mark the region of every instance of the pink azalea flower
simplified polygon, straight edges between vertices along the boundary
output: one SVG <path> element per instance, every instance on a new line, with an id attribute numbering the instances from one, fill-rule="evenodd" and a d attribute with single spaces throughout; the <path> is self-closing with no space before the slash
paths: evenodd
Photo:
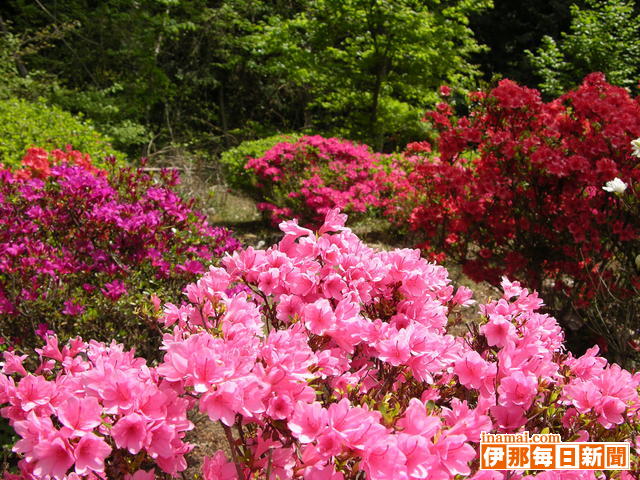
<path id="1" fill-rule="evenodd" d="M 121 418 L 111 429 L 111 435 L 114 439 L 116 444 L 119 448 L 126 448 L 130 453 L 135 454 L 141 450 L 147 434 L 146 422 L 143 417 L 136 413 L 133 413 Z"/>
<path id="2" fill-rule="evenodd" d="M 490 408 L 491 413 L 495 420 L 496 425 L 501 429 L 508 431 L 514 431 L 526 423 L 526 418 L 524 414 L 525 412 L 523 408 L 515 405 L 511 406 L 496 405 Z"/>
<path id="3" fill-rule="evenodd" d="M 310 466 L 304 470 L 303 479 L 306 480 L 344 480 L 344 475 L 340 472 L 336 472 L 333 466 L 329 465 L 324 467 L 314 466 Z"/>
<path id="4" fill-rule="evenodd" d="M 623 423 L 624 420 L 622 414 L 626 411 L 626 406 L 623 401 L 618 398 L 610 396 L 603 396 L 595 409 L 599 416 L 598 421 L 606 428 L 610 428 L 614 425 Z"/>
<path id="5" fill-rule="evenodd" d="M 530 407 L 537 393 L 538 382 L 536 377 L 531 374 L 526 374 L 520 371 L 516 371 L 511 373 L 508 377 L 502 378 L 498 390 L 500 396 L 499 403 L 505 405 L 516 405 L 521 407 L 526 410 Z"/>
<path id="6" fill-rule="evenodd" d="M 293 406 L 291 398 L 287 395 L 277 395 L 271 399 L 267 408 L 266 413 L 270 416 L 275 419 L 283 420 L 288 418 L 293 410 Z"/>
<path id="7" fill-rule="evenodd" d="M 328 417 L 327 410 L 322 407 L 320 403 L 316 402 L 309 404 L 300 401 L 296 403 L 293 413 L 288 422 L 288 426 L 296 438 L 297 438 L 303 443 L 309 443 L 315 441 L 320 433 L 328 426 Z"/>
<path id="8" fill-rule="evenodd" d="M 56 387 L 55 383 L 47 381 L 42 377 L 29 374 L 21 379 L 17 386 L 16 395 L 21 402 L 21 407 L 26 413 L 39 406 L 47 405 L 51 400 L 55 393 Z"/>
<path id="9" fill-rule="evenodd" d="M 366 450 L 363 455 L 361 468 L 366 472 L 368 479 L 375 480 L 386 480 L 390 479 L 399 480 L 408 480 L 408 476 L 406 463 L 407 459 L 403 452 L 398 446 L 395 436 L 386 436 L 378 437 L 376 442 L 368 445 Z"/>
<path id="10" fill-rule="evenodd" d="M 516 337 L 516 333 L 515 326 L 508 320 L 500 316 L 494 316 L 490 318 L 489 322 L 481 327 L 481 331 L 486 337 L 489 345 L 492 346 L 504 347 L 508 343 L 515 341 Z"/>
<path id="11" fill-rule="evenodd" d="M 212 457 L 205 457 L 203 463 L 202 469 L 203 479 L 206 480 L 237 480 L 237 470 L 234 464 L 229 461 L 222 450 L 218 450 Z"/>
<path id="12" fill-rule="evenodd" d="M 152 470 L 146 471 L 141 469 L 132 474 L 125 474 L 125 480 L 155 480 L 156 478 L 155 469 L 150 469 Z"/>
<path id="13" fill-rule="evenodd" d="M 74 449 L 75 465 L 75 472 L 82 475 L 92 472 L 104 472 L 104 460 L 109 456 L 112 450 L 110 446 L 100 438 L 92 433 L 86 433 L 80 440 Z"/>
<path id="14" fill-rule="evenodd" d="M 412 398 L 409 403 L 409 405 L 405 411 L 404 415 L 398 422 L 398 426 L 404 434 L 418 435 L 427 439 L 431 439 L 441 427 L 441 422 L 438 417 L 427 415 L 425 404 L 418 399 Z"/>
<path id="15" fill-rule="evenodd" d="M 334 326 L 336 319 L 333 310 L 327 299 L 320 299 L 313 303 L 306 305 L 302 312 L 302 317 L 305 323 L 305 325 L 313 334 L 322 335 Z"/>
<path id="16" fill-rule="evenodd" d="M 71 397 L 64 402 L 58 409 L 58 417 L 63 425 L 71 430 L 70 436 L 83 436 L 89 432 L 95 427 L 101 424 L 102 408 L 95 397 L 91 397 L 80 399 L 76 397 Z"/>
<path id="17" fill-rule="evenodd" d="M 23 376 L 27 376 L 27 372 L 23 366 L 23 362 L 27 357 L 27 355 L 23 355 L 19 356 L 9 351 L 3 352 L 4 361 L 2 367 L 2 372 L 6 374 L 18 373 Z"/>
<path id="18" fill-rule="evenodd" d="M 33 470 L 34 474 L 40 477 L 49 476 L 57 480 L 62 480 L 71 466 L 72 466 L 75 460 L 71 448 L 66 439 L 56 434 L 54 437 L 44 439 L 33 448 L 34 469 Z"/>
<path id="19" fill-rule="evenodd" d="M 208 415 L 211 420 L 215 421 L 220 420 L 227 426 L 232 426 L 235 422 L 236 409 L 239 401 L 237 394 L 237 386 L 231 382 L 227 382 L 220 385 L 217 390 L 204 394 L 200 401 L 200 410 Z"/>
<path id="20" fill-rule="evenodd" d="M 461 384 L 469 388 L 480 389 L 486 380 L 492 381 L 495 376 L 496 367 L 483 359 L 476 351 L 471 351 L 466 353 L 463 358 L 456 362 L 455 367 L 455 372 Z"/>

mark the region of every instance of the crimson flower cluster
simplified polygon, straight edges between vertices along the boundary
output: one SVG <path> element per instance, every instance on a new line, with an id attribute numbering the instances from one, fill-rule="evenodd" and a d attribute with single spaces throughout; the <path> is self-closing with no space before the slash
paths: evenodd
<path id="1" fill-rule="evenodd" d="M 425 117 L 438 131 L 437 156 L 413 148 L 406 154 L 415 159 L 413 170 L 398 179 L 397 198 L 388 205 L 387 214 L 397 222 L 407 222 L 427 240 L 422 247 L 435 254 L 443 252 L 463 263 L 465 272 L 476 281 L 485 280 L 497 285 L 502 275 L 521 280 L 543 293 L 548 304 L 557 311 L 566 311 L 568 298 L 578 308 L 585 307 L 594 297 L 599 283 L 594 276 L 608 280 L 615 270 L 633 265 L 635 256 L 622 255 L 614 262 L 610 261 L 617 250 L 624 252 L 638 238 L 640 223 L 621 208 L 620 197 L 601 188 L 615 178 L 633 186 L 626 194 L 638 196 L 635 186 L 640 178 L 637 158 L 632 155 L 631 141 L 640 136 L 640 103 L 625 90 L 608 84 L 601 73 L 588 75 L 580 87 L 551 102 L 543 102 L 538 91 L 520 86 L 509 80 L 503 80 L 487 94 L 472 94 L 473 105 L 469 115 L 456 119 L 449 104 L 443 103 Z"/>
<path id="2" fill-rule="evenodd" d="M 240 246 L 228 230 L 213 227 L 172 189 L 178 180 L 175 173 L 165 172 L 156 179 L 141 169 L 116 168 L 110 173 L 94 168 L 87 156 L 77 152 L 46 151 L 34 148 L 27 152 L 22 170 L 0 169 L 0 328 L 2 335 L 28 346 L 40 324 L 47 324 L 67 339 L 79 333 L 105 339 L 120 333 L 120 339 L 149 328 L 141 320 L 154 318 L 153 312 L 131 306 L 147 305 L 151 293 L 170 301 L 178 297 L 185 284 L 205 271 L 206 265 Z M 136 343 L 131 335 L 127 343 Z"/>

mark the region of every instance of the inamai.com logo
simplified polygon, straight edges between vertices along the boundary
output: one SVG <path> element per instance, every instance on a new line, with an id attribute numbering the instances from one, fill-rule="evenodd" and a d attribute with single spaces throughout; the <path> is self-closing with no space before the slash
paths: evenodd
<path id="1" fill-rule="evenodd" d="M 626 442 L 562 442 L 560 436 L 556 434 L 534 434 L 530 436 L 528 431 L 515 434 L 494 434 L 482 432 L 480 446 L 481 470 L 628 470 L 630 466 L 630 444 Z"/>

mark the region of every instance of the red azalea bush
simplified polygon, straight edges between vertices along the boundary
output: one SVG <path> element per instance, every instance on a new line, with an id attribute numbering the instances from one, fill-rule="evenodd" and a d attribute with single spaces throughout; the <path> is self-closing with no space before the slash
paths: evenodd
<path id="1" fill-rule="evenodd" d="M 348 141 L 335 138 L 324 138 L 320 136 L 304 136 L 294 142 L 281 142 L 266 152 L 262 157 L 249 159 L 245 168 L 253 172 L 257 178 L 256 187 L 265 201 L 258 204 L 259 208 L 267 213 L 274 223 L 286 218 L 296 217 L 305 225 L 318 225 L 330 209 L 337 207 L 357 218 L 380 208 L 382 192 L 375 177 L 389 162 L 389 157 L 381 154 L 375 154 L 365 145 L 358 145 Z"/>
<path id="2" fill-rule="evenodd" d="M 183 442 L 183 433 L 192 426 L 185 420 L 185 408 L 196 407 L 225 430 L 230 456 L 220 450 L 205 458 L 202 473 L 204 480 L 252 479 L 411 480 L 425 479 L 530 480 L 531 472 L 479 472 L 478 445 L 481 432 L 508 433 L 521 431 L 558 433 L 564 441 L 632 441 L 631 471 L 637 471 L 640 425 L 640 378 L 597 356 L 597 347 L 578 358 L 563 352 L 563 333 L 553 318 L 537 312 L 543 302 L 536 294 L 504 279 L 502 297 L 480 307 L 481 318 L 463 336 L 456 334 L 460 308 L 471 303 L 469 289 L 454 289 L 444 268 L 425 261 L 418 250 L 376 251 L 366 246 L 344 225 L 346 218 L 332 210 L 317 233 L 288 221 L 281 225 L 284 236 L 280 243 L 264 251 L 247 248 L 225 258 L 222 268 L 212 268 L 186 290 L 189 302 L 181 306 L 167 305 L 162 321 L 167 329 L 163 342 L 164 359 L 157 368 L 148 368 L 115 345 L 88 344 L 76 339 L 60 350 L 55 337 L 48 337 L 34 375 L 23 367 L 24 358 L 6 351 L 0 382 L 1 411 L 21 437 L 13 449 L 21 455 L 21 475 L 6 478 L 112 478 L 139 479 L 173 477 L 186 467 L 181 456 L 192 447 Z M 597 471 L 560 471 L 537 474 L 538 479 L 596 480 Z M 632 480 L 625 471 L 615 478 Z"/>
<path id="3" fill-rule="evenodd" d="M 631 186 L 626 194 L 636 198 L 640 192 L 636 187 L 640 174 L 638 159 L 631 154 L 631 141 L 640 136 L 640 103 L 624 89 L 609 85 L 602 74 L 595 73 L 587 77 L 579 88 L 549 103 L 543 102 L 538 91 L 504 80 L 487 94 L 472 94 L 473 104 L 469 116 L 454 118 L 451 106 L 443 103 L 425 116 L 439 131 L 437 142 L 438 156 L 421 153 L 414 170 L 400 180 L 401 194 L 387 212 L 397 220 L 406 221 L 425 238 L 424 248 L 433 254 L 444 253 L 463 264 L 465 272 L 476 281 L 485 280 L 497 285 L 502 275 L 521 280 L 541 292 L 552 310 L 563 320 L 574 310 L 584 309 L 608 287 L 627 297 L 640 283 L 637 273 L 618 289 L 616 273 L 634 267 L 634 258 L 638 253 L 639 221 L 622 206 L 621 197 L 603 190 L 606 183 L 617 177 Z"/>
<path id="4" fill-rule="evenodd" d="M 172 189 L 179 180 L 175 172 L 164 172 L 156 178 L 141 170 L 114 167 L 111 173 L 94 168 L 88 156 L 72 150 L 50 152 L 34 148 L 28 151 L 21 170 L 0 169 L 0 335 L 15 347 L 26 348 L 35 344 L 35 334 L 43 335 L 51 328 L 64 339 L 80 334 L 102 340 L 117 338 L 150 354 L 156 352 L 160 337 L 155 326 L 156 311 L 148 306 L 150 296 L 172 302 L 178 299 L 184 286 L 225 253 L 240 246 L 227 230 L 209 226 L 203 216 L 192 209 L 192 202 L 185 202 Z"/>

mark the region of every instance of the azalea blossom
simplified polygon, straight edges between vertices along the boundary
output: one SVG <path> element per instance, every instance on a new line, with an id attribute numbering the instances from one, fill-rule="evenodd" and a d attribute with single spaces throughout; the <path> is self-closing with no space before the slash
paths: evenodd
<path id="1" fill-rule="evenodd" d="M 636 140 L 631 141 L 632 151 L 632 155 L 638 157 L 640 157 L 640 138 L 634 139 Z"/>
<path id="2" fill-rule="evenodd" d="M 616 177 L 612 180 L 607 182 L 604 187 L 602 187 L 605 191 L 613 193 L 623 193 L 626 189 L 628 185 L 620 179 Z"/>

